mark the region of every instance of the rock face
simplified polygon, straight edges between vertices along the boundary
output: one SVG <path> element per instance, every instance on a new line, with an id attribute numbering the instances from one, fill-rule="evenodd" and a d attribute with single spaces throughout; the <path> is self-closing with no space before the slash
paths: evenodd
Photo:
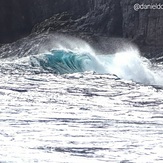
<path id="1" fill-rule="evenodd" d="M 137 44 L 144 50 L 149 49 L 147 50 L 150 54 L 148 55 L 153 55 L 155 52 L 155 55 L 161 51 L 163 51 L 163 4 L 161 0 L 143 0 L 143 3 L 142 0 L 121 0 L 122 11 L 123 17 L 123 37 L 132 39 L 132 40 Z M 140 9 L 137 11 L 134 10 L 134 5 L 136 4 L 140 4 L 139 8 L 153 7 L 151 6 L 146 6 L 149 5 L 158 5 L 156 6 L 162 5 L 162 9 Z M 152 56 L 147 56 L 150 57 L 154 57 Z"/>
<path id="2" fill-rule="evenodd" d="M 28 33 L 28 29 L 31 24 L 30 20 L 29 19 L 28 10 L 29 6 L 28 6 L 27 2 L 26 2 L 19 0 L 1 0 L 0 3 L 0 12 L 1 10 L 0 17 L 0 26 L 1 24 L 0 31 L 0 43 L 10 42 L 23 36 L 27 34 Z"/>
<path id="3" fill-rule="evenodd" d="M 5 43 L 14 41 L 27 35 L 30 33 L 34 25 L 48 18 L 57 13 L 61 13 L 66 11 L 74 15 L 74 18 L 85 14 L 89 11 L 89 7 L 88 2 L 87 0 L 1 0 L 0 3 L 0 12 L 1 10 L 0 18 L 0 22 L 1 26 L 0 31 L 0 43 Z"/>
<path id="4" fill-rule="evenodd" d="M 68 33 L 78 33 L 82 34 L 95 36 L 116 37 L 122 37 L 127 38 L 133 41 L 137 44 L 143 49 L 147 49 L 150 51 L 162 50 L 163 44 L 163 10 L 159 9 L 140 9 L 137 11 L 134 10 L 134 5 L 139 3 L 139 7 L 143 7 L 150 4 L 155 5 L 161 5 L 162 0 L 144 0 L 142 3 L 142 0 L 33 0 L 0 0 L 0 8 L 1 12 L 0 17 L 1 30 L 0 35 L 0 43 L 11 42 L 27 35 L 31 32 L 33 27 L 33 32 L 40 33 L 48 30 L 56 32 L 56 31 Z"/>
<path id="5" fill-rule="evenodd" d="M 37 33 L 43 32 L 49 29 L 52 31 L 56 31 L 77 32 L 86 32 L 87 34 L 98 35 L 104 35 L 109 37 L 116 36 L 121 37 L 123 36 L 122 29 L 122 13 L 120 4 L 120 0 L 113 3 L 113 0 L 101 0 L 95 1 L 97 0 L 91 1 L 93 0 L 87 0 L 88 4 L 90 7 L 87 13 L 83 15 L 79 15 L 79 16 L 74 18 L 74 14 L 70 12 L 67 11 L 63 13 L 57 14 L 55 14 L 50 18 L 35 26 L 33 30 L 33 32 L 39 32 Z"/>
<path id="6" fill-rule="evenodd" d="M 136 40 L 141 41 L 141 43 L 152 45 L 158 44 L 156 45 L 162 45 L 163 41 L 163 3 L 162 6 L 162 10 L 160 9 L 140 9 L 139 11 L 135 11 L 133 8 L 134 5 L 138 3 L 138 0 L 132 0 L 134 1 L 128 0 L 122 0 L 121 2 L 123 14 L 123 31 L 124 37 L 131 37 L 135 39 Z M 144 8 L 149 6 L 144 6 L 147 4 L 154 4 L 152 5 L 159 4 L 157 5 L 161 4 L 162 1 L 160 0 L 153 0 L 152 2 L 148 0 L 144 0 L 143 3 L 140 1 L 139 0 L 139 4 L 143 4 L 142 6 L 140 5 L 140 7 Z"/>

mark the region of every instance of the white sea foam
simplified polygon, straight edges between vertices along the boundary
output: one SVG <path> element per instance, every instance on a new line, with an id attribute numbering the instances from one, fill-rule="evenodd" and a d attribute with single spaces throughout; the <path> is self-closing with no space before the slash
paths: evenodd
<path id="1" fill-rule="evenodd" d="M 115 74 L 119 77 L 124 79 L 131 80 L 138 82 L 140 82 L 146 84 L 155 84 L 156 80 L 155 79 L 155 75 L 153 71 L 151 70 L 150 69 L 148 64 L 144 62 L 142 57 L 139 55 L 139 51 L 136 49 L 131 47 L 131 48 L 126 50 L 126 51 L 119 52 L 110 56 L 110 60 L 106 60 L 107 56 L 103 57 L 103 60 L 105 60 L 105 62 L 104 64 L 109 73 Z"/>

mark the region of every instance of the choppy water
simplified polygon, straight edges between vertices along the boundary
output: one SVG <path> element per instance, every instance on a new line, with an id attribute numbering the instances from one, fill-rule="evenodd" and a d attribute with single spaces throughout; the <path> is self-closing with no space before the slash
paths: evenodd
<path id="1" fill-rule="evenodd" d="M 131 58 L 126 62 L 117 59 L 118 54 L 109 68 L 114 68 L 114 75 L 111 75 L 106 72 L 98 72 L 91 68 L 89 72 L 81 72 L 57 74 L 50 71 L 53 66 L 48 66 L 48 69 L 31 64 L 31 57 L 25 57 L 18 59 L 1 59 L 0 102 L 0 143 L 1 147 L 0 152 L 0 162 L 6 163 L 11 162 L 49 162 L 62 163 L 93 162 L 134 163 L 144 163 L 163 162 L 163 142 L 163 92 L 161 84 L 161 78 L 157 72 L 162 70 L 162 64 L 156 65 L 155 69 L 150 69 L 147 62 L 136 56 L 136 62 Z M 128 76 L 134 68 L 139 70 L 140 73 L 143 69 L 143 75 L 138 76 L 138 74 L 130 75 L 131 79 L 143 83 L 138 83 L 124 78 Z M 40 58 L 40 55 L 36 55 L 35 58 Z M 126 71 L 126 67 L 128 67 L 130 71 Z M 147 84 L 147 80 L 152 82 Z M 102 65 L 105 67 L 107 62 Z M 131 63 L 127 66 L 125 63 Z M 119 62 L 120 66 L 116 67 Z"/>

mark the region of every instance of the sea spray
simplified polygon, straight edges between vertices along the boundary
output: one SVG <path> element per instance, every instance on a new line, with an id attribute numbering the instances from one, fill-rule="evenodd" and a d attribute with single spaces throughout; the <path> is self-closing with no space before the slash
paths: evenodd
<path id="1" fill-rule="evenodd" d="M 113 55 L 113 57 L 111 65 L 109 66 L 110 70 L 110 72 L 115 74 L 121 78 L 128 79 L 126 80 L 131 80 L 142 83 L 147 84 L 154 84 L 155 82 L 154 73 L 149 69 L 148 65 L 146 65 L 143 61 L 143 60 L 139 54 L 139 51 L 136 49 L 132 47 L 131 47 L 125 51 L 119 52 Z"/>
<path id="2" fill-rule="evenodd" d="M 82 72 L 89 71 L 93 71 L 99 74 L 114 74 L 120 78 L 127 80 L 131 80 L 137 82 L 149 85 L 163 85 L 162 74 L 162 68 L 153 65 L 149 60 L 141 56 L 139 50 L 133 45 L 127 42 L 127 43 L 120 44 L 120 43 L 115 41 L 111 44 L 113 50 L 115 47 L 114 53 L 112 53 L 108 50 L 101 51 L 96 48 L 92 48 L 88 43 L 80 39 L 72 37 L 60 35 L 55 35 L 52 39 L 42 45 L 38 53 L 33 53 L 32 55 L 26 56 L 20 58 L 14 57 L 16 58 L 2 60 L 1 65 L 1 71 L 7 74 L 7 69 L 10 69 L 9 73 L 14 70 L 18 71 L 33 72 L 39 73 L 46 72 L 58 74 Z M 109 42 L 105 42 L 105 48 Z M 116 45 L 114 48 L 114 43 Z"/>
<path id="3" fill-rule="evenodd" d="M 49 46 L 54 47 L 49 52 L 38 55 L 32 56 L 30 60 L 32 66 L 39 66 L 48 71 L 59 74 L 70 73 L 82 72 L 89 71 L 93 71 L 100 74 L 104 74 L 108 73 L 110 74 L 114 74 L 121 78 L 128 80 L 132 80 L 136 82 L 147 84 L 157 84 L 158 78 L 156 81 L 156 75 L 149 66 L 149 59 L 147 63 L 140 55 L 140 53 L 137 47 L 131 44 L 124 44 L 118 49 L 116 49 L 117 52 L 113 54 L 107 54 L 105 51 L 105 55 L 95 51 L 89 44 L 82 40 L 76 38 L 70 37 L 66 37 L 60 36 L 55 38 L 55 41 Z M 57 42 L 56 39 L 57 38 Z"/>

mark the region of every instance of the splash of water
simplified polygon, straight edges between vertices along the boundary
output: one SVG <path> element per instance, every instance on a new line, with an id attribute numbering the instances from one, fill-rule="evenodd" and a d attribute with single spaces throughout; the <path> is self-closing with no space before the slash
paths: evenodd
<path id="1" fill-rule="evenodd" d="M 143 61 L 143 59 L 139 54 L 139 50 L 132 47 L 130 47 L 130 48 L 124 51 L 116 53 L 117 54 L 112 55 L 112 57 L 111 61 L 105 63 L 105 67 L 108 69 L 109 73 L 111 73 L 115 74 L 119 77 L 124 79 L 131 80 L 142 83 L 147 84 L 153 84 L 156 82 L 155 79 L 155 75 L 150 69 L 149 64 L 146 63 L 148 62 Z M 105 59 L 105 58 L 106 57 L 102 58 Z"/>
<path id="2" fill-rule="evenodd" d="M 45 69 L 58 74 L 71 73 L 89 71 L 93 71 L 100 74 L 108 73 L 117 75 L 119 77 L 127 80 L 131 80 L 142 83 L 147 84 L 158 85 L 156 84 L 162 85 L 162 81 L 157 74 L 151 69 L 150 65 L 150 61 L 141 57 L 139 51 L 136 47 L 131 45 L 127 45 L 126 48 L 118 49 L 118 52 L 114 54 L 97 54 L 94 49 L 90 47 L 87 43 L 82 40 L 62 37 L 59 37 L 57 42 L 53 46 L 53 50 L 36 56 L 32 56 L 30 59 L 32 66 L 39 66 Z"/>
<path id="3" fill-rule="evenodd" d="M 158 68 L 152 67 L 150 61 L 142 57 L 141 56 L 139 50 L 134 46 L 126 43 L 120 44 L 117 41 L 116 44 L 117 44 L 114 53 L 110 54 L 108 51 L 102 52 L 97 51 L 91 47 L 88 43 L 82 40 L 72 37 L 60 35 L 56 35 L 45 45 L 41 46 L 39 54 L 29 56 L 20 58 L 13 61 L 13 59 L 9 60 L 3 60 L 1 66 L 6 72 L 6 67 L 9 67 L 9 69 L 25 69 L 25 71 L 32 71 L 43 72 L 39 70 L 45 70 L 57 74 L 72 73 L 89 71 L 93 71 L 99 74 L 104 74 L 108 73 L 117 75 L 120 78 L 128 80 L 131 80 L 145 84 L 154 85 L 163 85 L 163 78 L 162 71 Z M 105 42 L 106 48 L 108 43 Z M 112 50 L 114 47 L 112 44 Z"/>

